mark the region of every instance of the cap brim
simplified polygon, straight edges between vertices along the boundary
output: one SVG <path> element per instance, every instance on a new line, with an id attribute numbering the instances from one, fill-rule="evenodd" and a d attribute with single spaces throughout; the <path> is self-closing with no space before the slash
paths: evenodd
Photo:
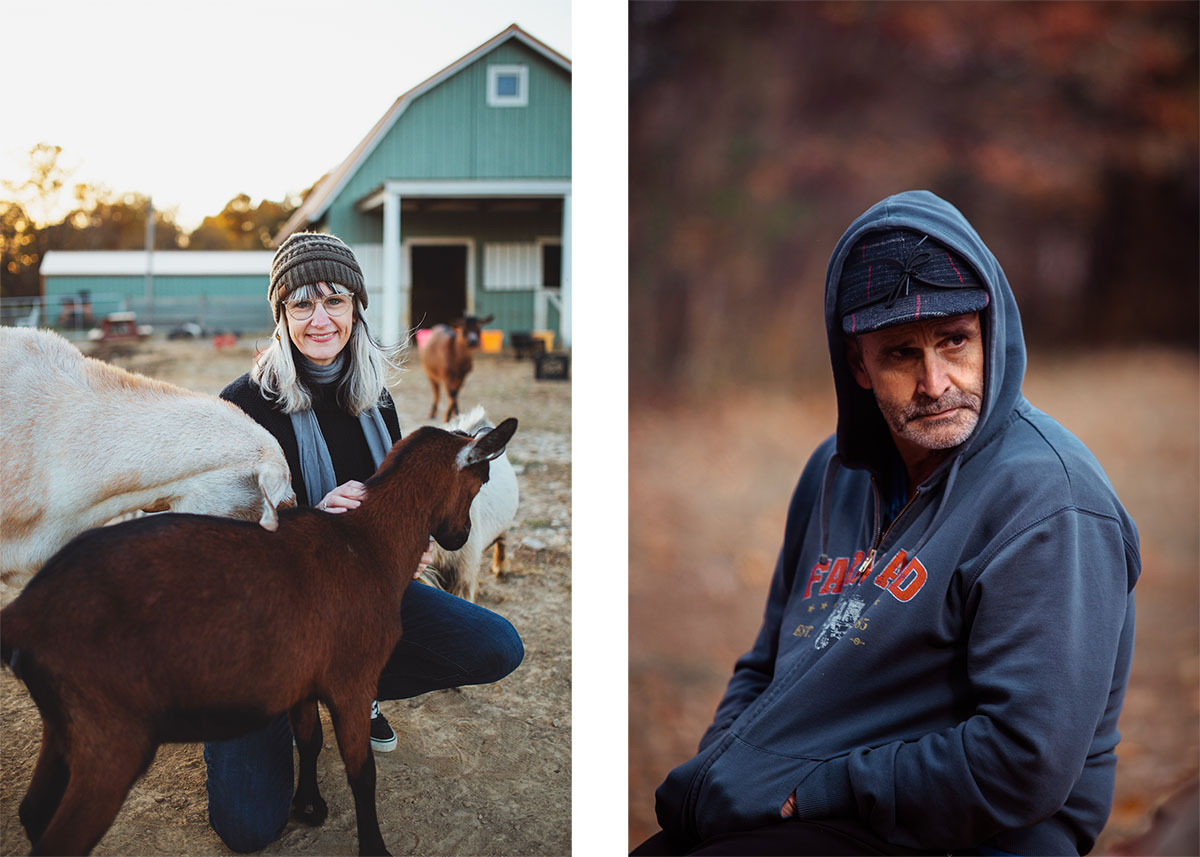
<path id="1" fill-rule="evenodd" d="M 956 288 L 933 292 L 929 291 L 900 297 L 890 306 L 882 303 L 863 308 L 842 317 L 842 328 L 844 334 L 861 334 L 893 326 L 927 319 L 940 318 L 980 311 L 988 305 L 989 297 L 985 289 L 972 289 Z"/>

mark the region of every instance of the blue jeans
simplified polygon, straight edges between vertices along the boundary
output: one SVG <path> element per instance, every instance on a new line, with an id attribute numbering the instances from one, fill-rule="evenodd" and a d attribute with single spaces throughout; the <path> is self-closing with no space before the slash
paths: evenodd
<path id="1" fill-rule="evenodd" d="M 484 608 L 428 586 L 415 583 L 407 588 L 401 607 L 402 637 L 380 676 L 377 699 L 406 699 L 438 689 L 498 681 L 519 666 L 525 653 L 518 633 L 506 619 Z M 265 729 L 231 740 L 205 743 L 209 821 L 214 830 L 231 850 L 244 853 L 260 850 L 280 836 L 288 820 L 294 784 L 292 735 L 286 712 L 277 716 Z"/>

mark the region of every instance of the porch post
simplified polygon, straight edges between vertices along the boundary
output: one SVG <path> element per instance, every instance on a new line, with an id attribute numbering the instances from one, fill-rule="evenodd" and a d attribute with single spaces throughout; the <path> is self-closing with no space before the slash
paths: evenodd
<path id="1" fill-rule="evenodd" d="M 383 208 L 383 254 L 382 261 L 383 271 L 382 284 L 383 288 L 381 342 L 385 347 L 398 343 L 401 337 L 401 314 L 400 265 L 401 248 L 400 195 L 390 191 L 385 194 Z"/>
<path id="2" fill-rule="evenodd" d="M 559 339 L 562 343 L 565 350 L 571 347 L 571 324 L 572 302 L 571 279 L 571 248 L 572 244 L 571 219 L 571 192 L 566 192 L 563 197 L 563 204 L 561 269 L 561 300 Z"/>
<path id="3" fill-rule="evenodd" d="M 539 283 L 534 285 L 534 301 L 533 326 L 535 330 L 547 330 L 547 308 L 548 300 L 546 287 L 543 284 Z"/>

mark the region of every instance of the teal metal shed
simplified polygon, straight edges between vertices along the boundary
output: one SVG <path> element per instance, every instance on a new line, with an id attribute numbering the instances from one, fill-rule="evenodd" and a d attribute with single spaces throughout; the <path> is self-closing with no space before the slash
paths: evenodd
<path id="1" fill-rule="evenodd" d="M 266 297 L 273 251 L 73 251 L 51 250 L 45 252 L 40 267 L 43 285 L 45 319 L 40 324 L 71 329 L 84 326 L 89 318 L 96 321 L 113 311 L 134 311 L 141 320 L 150 320 L 160 326 L 192 320 L 206 327 L 246 331 L 270 330 L 274 324 Z"/>
<path id="2" fill-rule="evenodd" d="M 352 246 L 364 270 L 369 298 L 367 320 L 382 341 L 392 345 L 412 330 L 467 314 L 495 317 L 489 326 L 509 331 L 553 331 L 558 345 L 570 346 L 571 284 L 571 62 L 515 24 L 401 96 L 341 164 L 325 175 L 276 237 L 276 246 L 296 230 L 331 232 Z"/>

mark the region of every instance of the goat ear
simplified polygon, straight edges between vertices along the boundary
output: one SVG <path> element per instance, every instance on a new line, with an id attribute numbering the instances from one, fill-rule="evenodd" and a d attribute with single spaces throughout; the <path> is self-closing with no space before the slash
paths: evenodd
<path id="1" fill-rule="evenodd" d="M 517 429 L 518 421 L 511 417 L 503 421 L 500 425 L 484 434 L 479 435 L 463 448 L 458 458 L 460 468 L 468 467 L 485 461 L 493 460 L 504 452 L 505 447 Z"/>
<path id="2" fill-rule="evenodd" d="M 494 320 L 494 314 L 489 314 L 487 317 L 479 319 L 478 322 L 481 326 L 490 323 Z"/>
<path id="3" fill-rule="evenodd" d="M 268 497 L 265 494 L 262 499 L 262 513 L 259 522 L 260 526 L 266 530 L 274 532 L 278 529 L 278 519 L 276 507 L 271 504 Z"/>
<path id="4" fill-rule="evenodd" d="M 267 461 L 260 465 L 257 475 L 258 486 L 261 496 L 261 516 L 259 520 L 260 526 L 269 531 L 275 531 L 278 527 L 277 508 L 281 505 L 291 505 L 290 498 L 294 504 L 294 494 L 291 489 L 290 474 L 276 462 Z"/>

